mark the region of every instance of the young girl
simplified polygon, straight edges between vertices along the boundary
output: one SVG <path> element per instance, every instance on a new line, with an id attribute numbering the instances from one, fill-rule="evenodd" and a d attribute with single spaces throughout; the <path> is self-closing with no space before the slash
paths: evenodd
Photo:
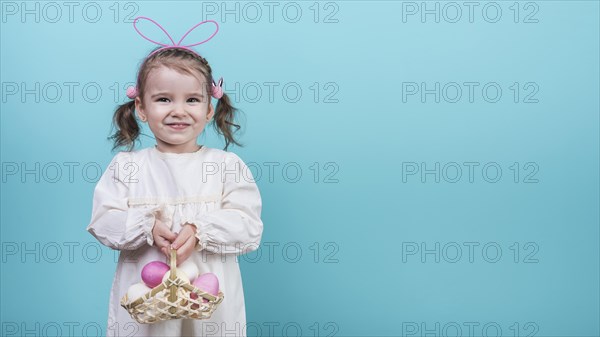
<path id="1" fill-rule="evenodd" d="M 258 249 L 263 229 L 261 218 L 262 200 L 250 171 L 242 159 L 232 152 L 225 152 L 230 143 L 239 144 L 234 138 L 232 129 L 235 111 L 227 95 L 222 92 L 222 82 L 214 83 L 211 67 L 205 59 L 189 48 L 175 45 L 155 49 L 142 63 L 138 72 L 136 88 L 129 88 L 128 95 L 132 100 L 118 107 L 112 119 L 118 131 L 112 136 L 115 148 L 128 145 L 128 150 L 116 154 L 98 182 L 94 191 L 92 217 L 87 230 L 103 244 L 120 252 L 118 263 L 110 294 L 107 336 L 195 336 L 246 335 L 246 322 L 244 296 L 240 271 L 236 256 Z M 198 266 L 200 273 L 212 272 L 218 277 L 224 298 L 209 320 L 176 319 L 150 324 L 138 324 L 119 303 L 131 285 L 141 281 L 141 269 L 149 262 L 159 260 L 168 264 L 169 246 L 176 250 L 177 266 L 189 259 Z M 197 138 L 213 118 L 218 132 L 224 136 L 226 143 L 224 151 L 197 144 Z M 156 146 L 132 151 L 140 130 L 136 115 L 142 123 L 147 123 L 156 140 Z M 219 100 L 214 110 L 211 96 Z"/>

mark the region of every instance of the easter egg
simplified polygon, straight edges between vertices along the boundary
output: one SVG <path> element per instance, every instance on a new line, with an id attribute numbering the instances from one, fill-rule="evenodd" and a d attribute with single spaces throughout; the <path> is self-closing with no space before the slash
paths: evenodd
<path id="1" fill-rule="evenodd" d="M 201 275 L 193 281 L 192 285 L 201 290 L 214 296 L 217 296 L 219 292 L 219 283 L 218 279 L 216 275 L 212 273 L 206 273 Z M 200 296 L 192 292 L 189 296 L 193 299 L 196 299 Z M 202 301 L 204 302 L 208 302 L 208 300 L 203 298 Z"/>
<path id="2" fill-rule="evenodd" d="M 132 302 L 136 300 L 145 294 L 151 291 L 151 289 L 141 282 L 134 284 L 128 288 L 127 294 L 127 298 L 129 302 Z"/>
<path id="3" fill-rule="evenodd" d="M 171 268 L 165 263 L 160 261 L 153 261 L 148 263 L 144 266 L 142 270 L 141 275 L 142 280 L 147 287 L 154 288 L 160 284 L 163 277 Z"/>
<path id="4" fill-rule="evenodd" d="M 189 280 L 192 280 L 196 278 L 199 274 L 199 270 L 195 263 L 194 263 L 189 259 L 180 264 L 180 266 L 176 268 L 181 271 L 186 275 Z"/>
<path id="5" fill-rule="evenodd" d="M 181 279 L 185 282 L 189 283 L 190 281 L 186 274 L 179 269 L 177 269 L 176 274 L 177 277 Z M 162 282 L 165 282 L 170 276 L 171 272 L 169 270 L 162 278 Z"/>
<path id="6" fill-rule="evenodd" d="M 152 306 L 146 309 L 147 310 L 146 312 L 149 317 L 155 317 L 159 315 L 160 315 L 160 313 L 165 311 L 167 307 L 167 304 L 165 304 L 165 293 L 163 292 L 159 292 L 153 296 L 158 300 L 155 302 L 155 306 Z"/>
<path id="7" fill-rule="evenodd" d="M 183 307 L 187 307 L 188 303 L 187 296 L 187 290 L 184 289 L 184 288 L 180 288 L 178 289 L 179 305 Z"/>

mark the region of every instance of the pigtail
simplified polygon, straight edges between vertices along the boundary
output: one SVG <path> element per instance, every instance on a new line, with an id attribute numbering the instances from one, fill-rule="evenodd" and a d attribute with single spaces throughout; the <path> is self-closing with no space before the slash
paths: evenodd
<path id="1" fill-rule="evenodd" d="M 140 128 L 134 115 L 135 107 L 135 101 L 132 100 L 119 106 L 116 110 L 113 117 L 113 125 L 117 130 L 109 139 L 113 140 L 114 144 L 112 150 L 114 151 L 117 147 L 128 146 L 128 151 L 132 151 L 134 144 L 140 133 Z"/>
<path id="2" fill-rule="evenodd" d="M 244 146 L 234 139 L 234 133 L 240 129 L 240 125 L 234 123 L 235 114 L 239 110 L 233 107 L 227 94 L 223 93 L 223 96 L 219 100 L 216 106 L 215 115 L 215 121 L 214 126 L 217 133 L 223 135 L 225 139 L 226 144 L 224 149 L 226 152 L 230 142 L 239 146 Z M 235 130 L 232 129 L 235 127 Z"/>

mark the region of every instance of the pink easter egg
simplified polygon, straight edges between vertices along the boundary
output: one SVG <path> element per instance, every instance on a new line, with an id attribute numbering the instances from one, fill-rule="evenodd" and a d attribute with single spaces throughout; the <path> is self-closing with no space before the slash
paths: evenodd
<path id="1" fill-rule="evenodd" d="M 141 275 L 142 280 L 148 287 L 153 288 L 159 285 L 162 281 L 163 276 L 171 269 L 166 263 L 159 261 L 153 261 L 148 263 L 144 266 L 142 270 Z"/>
<path id="2" fill-rule="evenodd" d="M 218 279 L 216 275 L 212 273 L 204 273 L 198 277 L 193 281 L 192 285 L 201 290 L 212 295 L 217 296 L 219 292 L 219 283 Z M 198 295 L 195 293 L 191 293 L 190 296 L 193 299 L 197 299 Z M 203 298 L 203 302 L 207 302 L 209 301 Z"/>

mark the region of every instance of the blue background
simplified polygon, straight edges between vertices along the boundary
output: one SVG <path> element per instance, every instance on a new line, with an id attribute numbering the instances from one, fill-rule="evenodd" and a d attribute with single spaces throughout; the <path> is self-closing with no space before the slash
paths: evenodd
<path id="1" fill-rule="evenodd" d="M 1 46 L 1 150 L 2 172 L 1 211 L 1 317 L 3 334 L 60 334 L 95 335 L 105 328 L 108 296 L 118 256 L 87 233 L 98 167 L 105 169 L 113 155 L 108 139 L 114 107 L 126 101 L 125 89 L 135 78 L 138 64 L 155 46 L 137 35 L 130 21 L 138 15 L 151 17 L 163 25 L 177 41 L 190 27 L 204 19 L 218 20 L 221 29 L 214 39 L 195 48 L 209 60 L 215 76 L 225 78 L 225 90 L 244 113 L 241 140 L 246 146 L 229 148 L 252 166 L 263 200 L 264 235 L 261 250 L 240 258 L 250 335 L 299 335 L 314 336 L 469 335 L 469 325 L 475 335 L 526 336 L 599 336 L 599 5 L 597 1 L 555 1 L 478 3 L 470 23 L 467 7 L 458 2 L 463 14 L 453 23 L 457 8 L 440 1 L 439 23 L 433 13 L 421 18 L 421 2 L 363 1 L 277 3 L 271 20 L 264 2 L 254 3 L 263 10 L 257 17 L 256 7 L 234 2 L 97 2 L 82 14 L 85 3 L 78 3 L 71 18 L 65 3 L 57 2 L 62 12 L 44 2 L 25 2 L 37 14 L 22 15 L 21 2 L 2 1 Z M 224 144 L 211 127 L 198 139 L 201 144 L 222 149 Z M 431 90 L 440 83 L 439 97 L 407 94 L 412 82 Z M 485 97 L 481 89 L 490 82 L 503 90 L 496 103 L 494 86 Z M 155 144 L 146 125 L 142 148 Z M 204 31 L 195 31 L 184 42 L 198 42 Z M 466 82 L 478 82 L 470 102 Z M 465 162 L 476 162 L 471 181 Z M 265 82 L 277 82 L 272 97 Z M 40 88 L 22 97 L 22 89 L 34 89 L 37 82 Z M 70 100 L 68 82 L 77 82 Z M 297 102 L 292 102 L 298 86 L 302 91 Z M 463 94 L 452 103 L 458 85 Z M 225 4 L 234 14 L 222 16 Z M 295 7 L 303 10 L 295 23 L 295 18 Z M 493 22 L 497 6 L 503 13 Z M 271 176 L 268 163 L 277 163 Z M 453 181 L 458 166 L 463 174 Z M 515 103 L 515 81 L 520 93 Z M 21 176 L 24 168 L 36 172 Z M 68 165 L 75 165 L 71 180 Z M 498 166 L 502 174 L 493 182 Z M 430 10 L 437 2 L 425 2 Z M 470 259 L 468 245 L 475 248 Z M 102 88 L 97 100 L 95 87 Z"/>

